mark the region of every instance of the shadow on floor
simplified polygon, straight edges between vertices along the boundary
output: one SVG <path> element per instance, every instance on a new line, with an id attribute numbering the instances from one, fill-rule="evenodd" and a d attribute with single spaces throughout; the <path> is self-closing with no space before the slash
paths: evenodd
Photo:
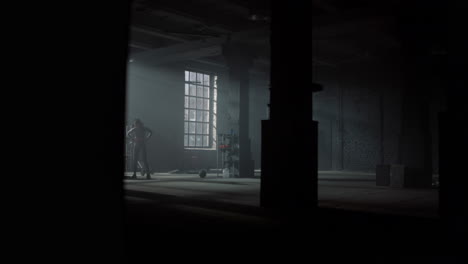
<path id="1" fill-rule="evenodd" d="M 161 251 L 179 249 L 216 250 L 231 252 L 249 250 L 255 253 L 270 254 L 276 250 L 284 252 L 295 251 L 304 253 L 333 251 L 337 253 L 350 252 L 369 254 L 383 253 L 397 255 L 435 255 L 452 253 L 461 247 L 463 241 L 445 232 L 442 222 L 438 219 L 422 218 L 320 208 L 313 210 L 289 212 L 290 213 L 268 210 L 259 207 L 180 197 L 135 191 L 127 191 L 126 220 L 126 253 L 129 258 L 140 256 L 145 245 L 151 245 Z"/>

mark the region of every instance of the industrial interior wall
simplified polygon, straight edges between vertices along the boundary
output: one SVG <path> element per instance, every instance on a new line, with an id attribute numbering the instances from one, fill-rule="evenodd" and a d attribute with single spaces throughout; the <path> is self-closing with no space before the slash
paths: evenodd
<path id="1" fill-rule="evenodd" d="M 397 71 L 392 70 L 392 63 L 370 61 L 357 64 L 341 65 L 337 67 L 316 67 L 313 74 L 314 82 L 322 84 L 324 89 L 314 95 L 314 120 L 319 121 L 319 170 L 342 170 L 371 172 L 375 170 L 375 166 L 381 162 L 396 163 L 397 159 L 401 112 L 401 92 L 399 88 L 401 79 Z"/>
<path id="2" fill-rule="evenodd" d="M 148 162 L 155 171 L 169 171 L 177 168 L 182 165 L 180 159 L 183 150 L 184 116 L 184 72 L 178 66 L 171 66 L 151 67 L 147 65 L 139 65 L 137 61 L 133 63 L 129 63 L 127 75 L 127 120 L 130 124 L 136 118 L 140 118 L 144 123 L 148 127 L 153 131 L 153 135 L 147 144 L 147 148 Z"/>
<path id="3" fill-rule="evenodd" d="M 268 117 L 269 90 L 268 91 L 269 76 L 265 74 L 252 74 L 251 72 L 249 83 L 249 135 L 251 146 L 251 157 L 254 161 L 254 165 L 255 169 L 260 169 L 261 157 L 261 120 L 266 120 Z M 230 134 L 229 133 L 239 134 L 239 108 L 242 107 L 239 100 L 239 88 L 234 85 L 229 85 L 229 75 L 223 75 L 226 78 L 220 77 L 220 86 L 218 94 L 218 133 Z"/>
<path id="4" fill-rule="evenodd" d="M 218 100 L 217 133 L 239 133 L 238 121 L 239 115 L 239 89 L 229 84 L 229 77 L 227 68 L 217 67 L 195 62 L 186 62 L 154 67 L 146 65 L 140 65 L 136 62 L 129 63 L 127 78 L 127 119 L 130 124 L 136 118 L 140 118 L 154 133 L 147 148 L 149 162 L 154 170 L 164 172 L 175 170 L 181 170 L 190 171 L 217 167 L 216 150 L 186 150 L 183 145 L 184 129 L 184 73 L 186 69 L 208 73 L 216 73 L 218 77 Z M 260 128 L 261 120 L 267 119 L 268 85 L 268 77 L 252 75 L 250 86 L 250 123 L 249 130 L 251 141 L 251 150 L 256 169 L 260 167 Z"/>
<path id="5" fill-rule="evenodd" d="M 323 85 L 324 90 L 314 95 L 314 120 L 319 121 L 319 170 L 346 170 L 353 171 L 374 172 L 376 165 L 381 163 L 390 164 L 399 163 L 400 159 L 399 154 L 402 114 L 403 91 L 408 81 L 399 68 L 399 62 L 397 57 L 366 61 L 335 67 L 315 67 L 313 76 L 314 81 Z M 430 109 L 428 117 L 430 121 L 430 131 L 432 138 L 433 172 L 438 173 L 438 162 L 437 113 L 443 109 L 445 104 L 442 94 L 442 87 L 428 90 Z M 414 135 L 415 142 L 422 135 Z M 421 152 L 414 155 L 423 155 Z"/>
<path id="6" fill-rule="evenodd" d="M 357 65 L 344 65 L 339 68 L 323 67 L 314 68 L 314 82 L 322 83 L 324 90 L 314 94 L 314 120 L 319 121 L 319 147 L 318 152 L 319 170 L 374 171 L 376 165 L 382 162 L 389 164 L 398 163 L 398 151 L 402 112 L 402 86 L 405 81 L 397 70 L 398 64 L 391 61 L 383 62 L 362 62 Z M 153 168 L 158 171 L 167 171 L 179 169 L 216 168 L 216 151 L 202 150 L 204 151 L 185 150 L 183 145 L 184 71 L 187 67 L 218 74 L 218 133 L 238 133 L 239 91 L 229 85 L 229 78 L 226 68 L 211 67 L 200 64 L 181 63 L 153 68 L 130 62 L 128 69 L 127 88 L 127 115 L 130 122 L 138 116 L 155 132 L 148 144 L 148 158 Z M 268 108 L 269 96 L 268 77 L 251 75 L 250 88 L 250 116 L 249 129 L 252 157 L 255 163 L 255 168 L 260 168 L 261 120 L 268 119 Z M 430 115 L 433 146 L 434 172 L 437 172 L 437 113 L 443 108 L 439 90 L 433 90 Z M 301 144 L 293 139 L 287 139 L 293 144 Z"/>

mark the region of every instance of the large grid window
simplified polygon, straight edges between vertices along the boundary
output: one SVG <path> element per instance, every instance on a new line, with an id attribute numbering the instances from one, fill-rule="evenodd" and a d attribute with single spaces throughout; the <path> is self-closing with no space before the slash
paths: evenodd
<path id="1" fill-rule="evenodd" d="M 212 141 L 216 139 L 216 117 L 217 105 L 216 101 L 217 93 L 217 77 L 213 75 L 191 71 L 185 71 L 185 97 L 184 136 L 184 144 L 185 148 L 199 148 L 210 149 L 217 145 Z"/>

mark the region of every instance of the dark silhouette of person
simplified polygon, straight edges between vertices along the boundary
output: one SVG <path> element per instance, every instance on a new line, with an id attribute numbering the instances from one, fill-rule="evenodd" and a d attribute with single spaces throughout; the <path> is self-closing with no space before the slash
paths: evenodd
<path id="1" fill-rule="evenodd" d="M 133 144 L 133 173 L 132 178 L 135 179 L 136 177 L 137 166 L 139 160 L 143 162 L 146 174 L 147 179 L 151 178 L 149 169 L 149 165 L 147 159 L 146 145 L 146 141 L 151 138 L 152 132 L 149 128 L 145 127 L 143 123 L 140 119 L 135 119 L 133 126 L 127 133 L 127 137 L 129 137 Z M 140 158 L 141 155 L 141 160 Z"/>

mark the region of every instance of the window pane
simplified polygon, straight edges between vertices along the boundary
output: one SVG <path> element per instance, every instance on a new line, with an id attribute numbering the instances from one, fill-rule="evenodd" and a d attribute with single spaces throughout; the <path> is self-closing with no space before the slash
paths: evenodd
<path id="1" fill-rule="evenodd" d="M 209 99 L 203 99 L 204 101 L 204 108 L 205 110 L 209 110 L 210 109 L 209 104 L 210 103 Z"/>
<path id="2" fill-rule="evenodd" d="M 216 102 L 217 98 L 217 89 L 213 89 L 213 100 L 215 100 Z"/>
<path id="3" fill-rule="evenodd" d="M 185 95 L 189 95 L 189 84 L 186 83 L 185 86 Z"/>
<path id="4" fill-rule="evenodd" d="M 209 98 L 210 96 L 209 91 L 209 87 L 205 87 L 203 88 L 204 90 L 204 96 L 205 98 Z"/>
<path id="5" fill-rule="evenodd" d="M 184 104 L 185 108 L 188 108 L 189 106 L 189 99 L 186 95 L 185 97 L 185 103 Z"/>
<path id="6" fill-rule="evenodd" d="M 202 123 L 196 123 L 196 134 L 202 134 Z"/>
<path id="7" fill-rule="evenodd" d="M 217 87 L 217 78 L 219 77 L 215 76 L 214 75 L 214 80 L 213 85 L 216 89 Z"/>
<path id="8" fill-rule="evenodd" d="M 203 86 L 197 86 L 197 97 L 203 97 Z"/>
<path id="9" fill-rule="evenodd" d="M 204 76 L 204 80 L 203 84 L 207 86 L 211 85 L 210 84 L 210 76 L 205 74 Z"/>
<path id="10" fill-rule="evenodd" d="M 203 82 L 203 74 L 199 73 L 197 73 L 197 83 L 202 84 Z"/>
<path id="11" fill-rule="evenodd" d="M 188 121 L 189 110 L 185 109 L 184 112 L 184 120 L 187 121 Z"/>
<path id="12" fill-rule="evenodd" d="M 216 126 L 217 122 L 217 120 L 216 115 L 213 115 L 213 125 Z"/>
<path id="13" fill-rule="evenodd" d="M 205 122 L 209 122 L 209 112 L 207 111 L 203 111 L 203 116 L 204 114 L 203 121 Z"/>
<path id="14" fill-rule="evenodd" d="M 213 113 L 216 114 L 217 114 L 217 104 L 215 103 L 213 103 Z"/>
<path id="15" fill-rule="evenodd" d="M 194 85 L 190 85 L 190 95 L 192 96 L 196 96 L 196 86 Z"/>
<path id="16" fill-rule="evenodd" d="M 195 123 L 191 122 L 189 124 L 189 133 L 191 134 L 195 134 Z"/>
<path id="17" fill-rule="evenodd" d="M 190 110 L 189 119 L 191 121 L 196 121 L 196 110 Z"/>
<path id="18" fill-rule="evenodd" d="M 190 97 L 190 108 L 196 108 L 196 98 L 194 97 Z"/>
<path id="19" fill-rule="evenodd" d="M 208 136 L 203 136 L 203 145 L 204 147 L 208 147 L 209 146 L 208 142 L 209 138 Z"/>
<path id="20" fill-rule="evenodd" d="M 189 138 L 189 146 L 195 146 L 195 136 L 194 135 L 190 135 Z"/>
<path id="21" fill-rule="evenodd" d="M 197 116 L 196 121 L 204 121 L 202 120 L 203 118 L 203 111 L 197 110 Z"/>
<path id="22" fill-rule="evenodd" d="M 201 98 L 196 98 L 197 102 L 197 107 L 195 108 L 200 109 L 204 109 L 203 104 L 203 99 Z"/>
<path id="23" fill-rule="evenodd" d="M 185 81 L 189 81 L 189 72 L 187 71 L 185 71 Z"/>
<path id="24" fill-rule="evenodd" d="M 190 72 L 190 81 L 192 82 L 196 82 L 196 74 L 194 72 Z"/>
<path id="25" fill-rule="evenodd" d="M 184 122 L 184 133 L 187 134 L 188 132 L 188 122 Z"/>
<path id="26" fill-rule="evenodd" d="M 202 145 L 202 136 L 198 135 L 196 137 L 196 145 L 197 147 L 201 147 Z"/>
<path id="27" fill-rule="evenodd" d="M 203 134 L 209 134 L 209 124 L 207 123 L 203 123 Z"/>
<path id="28" fill-rule="evenodd" d="M 184 135 L 184 146 L 188 146 L 188 136 L 186 135 Z"/>

